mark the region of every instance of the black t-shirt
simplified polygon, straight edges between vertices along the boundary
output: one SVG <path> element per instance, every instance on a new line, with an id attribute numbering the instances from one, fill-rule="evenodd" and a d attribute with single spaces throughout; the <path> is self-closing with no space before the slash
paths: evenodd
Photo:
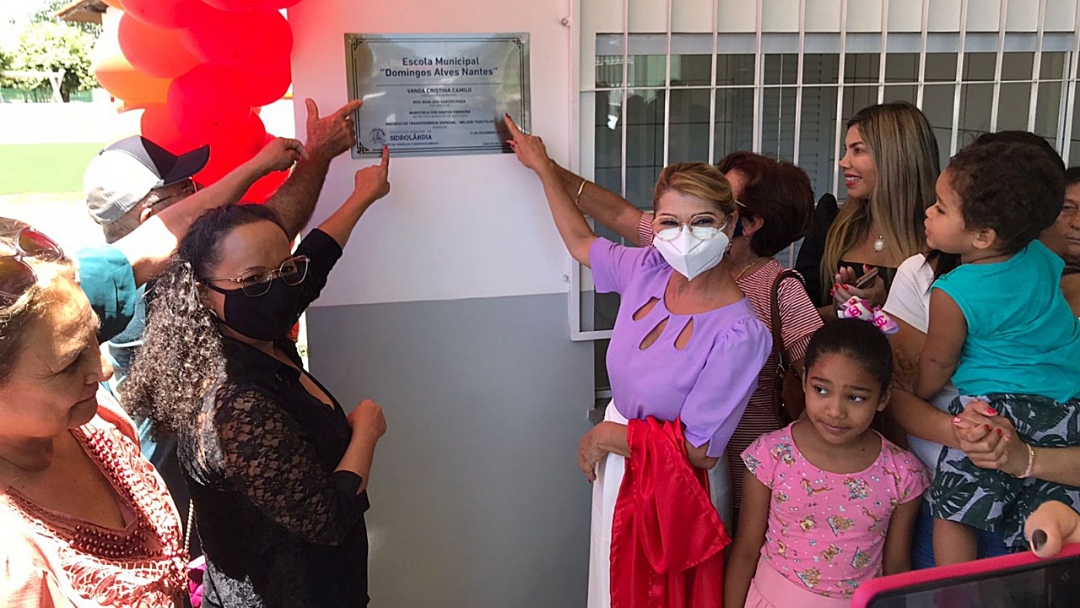
<path id="1" fill-rule="evenodd" d="M 205 398 L 195 431 L 180 440 L 179 455 L 194 502 L 199 533 L 207 560 L 207 574 L 204 584 L 204 606 L 221 608 L 367 606 L 367 540 L 363 514 L 369 506 L 366 493 L 356 494 L 362 480 L 357 474 L 335 471 L 352 437 L 344 411 L 332 396 L 332 408 L 311 395 L 301 384 L 301 361 L 293 344 L 286 339 L 277 345 L 297 367 L 284 364 L 268 354 L 239 341 L 225 339 L 226 375 Z M 341 251 L 332 237 L 314 230 L 295 251 L 311 258 L 307 279 L 297 287 L 302 290 L 301 310 L 317 297 Z"/>

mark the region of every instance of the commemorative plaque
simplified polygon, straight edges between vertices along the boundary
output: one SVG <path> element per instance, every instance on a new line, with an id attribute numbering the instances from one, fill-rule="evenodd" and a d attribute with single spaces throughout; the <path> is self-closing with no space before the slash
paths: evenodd
<path id="1" fill-rule="evenodd" d="M 528 34 L 394 35 L 345 34 L 348 97 L 365 101 L 356 118 L 357 145 L 353 151 L 353 158 L 379 156 L 385 144 L 395 156 L 417 156 L 504 153 L 513 152 L 505 142 L 509 137 L 503 116 L 508 112 L 523 130 L 529 128 L 529 67 Z"/>

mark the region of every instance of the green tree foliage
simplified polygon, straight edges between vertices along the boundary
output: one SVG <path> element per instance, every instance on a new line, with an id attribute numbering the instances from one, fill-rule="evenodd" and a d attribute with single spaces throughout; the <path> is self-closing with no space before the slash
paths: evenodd
<path id="1" fill-rule="evenodd" d="M 48 0 L 47 4 L 42 8 L 35 12 L 32 18 L 32 23 L 47 22 L 61 22 L 55 15 L 60 11 L 72 3 L 72 0 Z M 99 35 L 101 31 L 101 25 L 96 23 L 78 22 L 70 22 L 68 25 L 79 29 L 95 37 Z"/>
<path id="2" fill-rule="evenodd" d="M 18 43 L 12 53 L 8 69 L 22 71 L 39 71 L 52 72 L 65 71 L 60 93 L 65 102 L 69 101 L 72 92 L 88 90 L 98 85 L 91 69 L 91 54 L 95 38 L 76 27 L 53 21 L 41 21 L 27 26 L 20 36 Z M 11 79 L 9 86 L 30 90 L 38 89 L 49 91 L 51 86 L 47 78 Z"/>

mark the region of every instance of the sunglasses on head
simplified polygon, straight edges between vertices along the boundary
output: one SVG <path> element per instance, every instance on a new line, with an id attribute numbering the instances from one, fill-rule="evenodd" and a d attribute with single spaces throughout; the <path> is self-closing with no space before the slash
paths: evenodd
<path id="1" fill-rule="evenodd" d="M 0 218 L 0 296 L 4 303 L 10 303 L 21 296 L 37 282 L 37 276 L 32 267 L 23 260 L 28 258 L 51 262 L 62 260 L 64 256 L 62 249 L 55 241 L 22 221 L 6 218 Z"/>

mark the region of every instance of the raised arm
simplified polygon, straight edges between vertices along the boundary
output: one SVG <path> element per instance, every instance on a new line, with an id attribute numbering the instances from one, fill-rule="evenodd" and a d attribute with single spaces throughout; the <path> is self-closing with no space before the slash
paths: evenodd
<path id="1" fill-rule="evenodd" d="M 967 323 L 962 311 L 953 299 L 941 289 L 933 289 L 930 298 L 927 337 L 918 361 L 918 377 L 913 392 L 922 399 L 928 399 L 942 389 L 956 370 L 964 342 L 967 336 Z"/>
<path id="2" fill-rule="evenodd" d="M 241 197 L 254 182 L 271 171 L 287 169 L 306 155 L 303 145 L 295 139 L 277 138 L 269 143 L 254 157 L 238 167 L 217 182 L 150 217 L 129 234 L 115 242 L 114 246 L 123 253 L 130 263 L 134 274 L 136 285 L 141 285 L 158 275 L 164 269 L 176 247 L 193 223 L 207 210 L 239 201 Z"/>
<path id="3" fill-rule="evenodd" d="M 298 161 L 288 180 L 265 203 L 276 210 L 282 219 L 290 239 L 296 236 L 309 222 L 315 207 L 332 159 L 349 150 L 356 144 L 355 131 L 352 114 L 362 106 L 362 100 L 352 100 L 328 116 L 320 118 L 318 108 L 314 100 L 309 98 L 305 100 L 307 112 L 307 138 L 305 146 L 309 156 Z"/>
<path id="4" fill-rule="evenodd" d="M 362 215 L 376 201 L 390 192 L 388 177 L 390 156 L 388 147 L 384 146 L 380 163 L 357 171 L 354 178 L 354 190 L 341 207 L 319 226 L 319 229 L 328 234 L 343 248 L 346 244 L 356 224 Z"/>
<path id="5" fill-rule="evenodd" d="M 589 253 L 591 245 L 597 238 L 563 185 L 556 166 L 551 160 L 541 139 L 531 135 L 524 134 L 507 114 L 505 120 L 512 137 L 509 142 L 521 163 L 535 172 L 540 179 L 556 226 L 571 256 L 585 266 L 589 266 Z"/>
<path id="6" fill-rule="evenodd" d="M 565 169 L 552 161 L 554 167 L 565 189 L 574 199 L 579 209 L 587 215 L 592 217 L 602 225 L 615 232 L 634 245 L 641 246 L 638 227 L 643 212 L 633 206 L 630 202 L 618 195 Z"/>

